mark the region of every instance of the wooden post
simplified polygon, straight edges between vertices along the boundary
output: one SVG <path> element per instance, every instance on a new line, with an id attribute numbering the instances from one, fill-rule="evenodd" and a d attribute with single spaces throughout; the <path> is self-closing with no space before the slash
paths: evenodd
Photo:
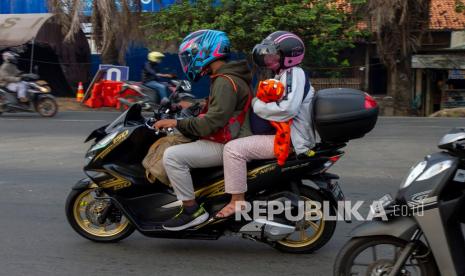
<path id="1" fill-rule="evenodd" d="M 424 116 L 424 105 L 422 91 L 422 69 L 414 69 L 414 79 L 415 83 L 414 88 L 414 99 L 420 99 L 420 103 L 421 107 L 418 113 Z"/>
<path id="2" fill-rule="evenodd" d="M 33 37 L 32 40 L 31 49 L 30 64 L 29 73 L 33 73 L 33 63 L 34 55 L 35 41 L 35 37 Z"/>
<path id="3" fill-rule="evenodd" d="M 369 41 L 366 45 L 365 57 L 365 61 L 364 80 L 364 89 L 367 93 L 368 92 L 370 87 L 369 83 L 370 65 L 370 46 Z"/>
<path id="4" fill-rule="evenodd" d="M 425 110 L 425 116 L 431 115 L 433 107 L 432 109 L 432 107 L 431 82 L 431 71 L 427 69 L 426 72 L 426 91 Z"/>

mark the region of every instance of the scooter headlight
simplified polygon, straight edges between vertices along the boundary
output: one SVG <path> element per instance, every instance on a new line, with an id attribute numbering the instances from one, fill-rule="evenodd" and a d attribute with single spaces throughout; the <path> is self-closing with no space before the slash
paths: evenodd
<path id="1" fill-rule="evenodd" d="M 43 93 L 49 93 L 50 92 L 50 88 L 46 87 L 39 87 L 39 90 Z"/>
<path id="2" fill-rule="evenodd" d="M 420 175 L 416 181 L 421 181 L 429 179 L 435 176 L 448 169 L 452 166 L 453 162 L 452 160 L 446 160 L 435 164 L 430 167 L 424 172 Z"/>
<path id="3" fill-rule="evenodd" d="M 92 152 L 102 148 L 106 146 L 117 136 L 118 132 L 119 131 L 116 131 L 109 134 L 103 138 L 93 146 L 90 150 Z"/>
<path id="4" fill-rule="evenodd" d="M 85 165 L 87 166 L 95 156 L 98 150 L 106 146 L 117 136 L 118 132 L 119 131 L 112 132 L 114 133 L 109 134 L 96 143 L 90 148 L 86 154 L 85 159 Z"/>
<path id="5" fill-rule="evenodd" d="M 414 180 L 423 172 L 427 165 L 427 161 L 420 161 L 416 166 L 412 167 L 408 175 L 404 181 L 402 183 L 400 187 L 402 189 L 407 187 L 412 184 Z"/>

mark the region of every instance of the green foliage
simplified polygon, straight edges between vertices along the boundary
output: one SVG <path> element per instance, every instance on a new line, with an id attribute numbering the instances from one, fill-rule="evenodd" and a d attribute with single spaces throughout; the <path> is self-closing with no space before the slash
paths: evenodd
<path id="1" fill-rule="evenodd" d="M 465 2 L 462 0 L 457 0 L 455 1 L 456 7 L 456 12 L 460 13 L 464 13 L 465 11 Z"/>
<path id="2" fill-rule="evenodd" d="M 306 44 L 306 56 L 305 65 L 315 67 L 348 66 L 348 61 L 339 61 L 339 51 L 353 46 L 354 39 L 362 34 L 356 27 L 356 20 L 334 4 L 335 0 L 243 0 L 239 1 L 231 0 L 222 0 L 220 4 L 211 0 L 201 0 L 193 1 L 183 0 L 157 13 L 145 15 L 143 28 L 150 34 L 149 38 L 156 41 L 180 41 L 184 36 L 193 31 L 206 28 L 225 31 L 231 39 L 233 50 L 243 53 L 249 54 L 254 46 L 271 33 L 278 30 L 285 30 L 293 32 L 300 36 Z"/>

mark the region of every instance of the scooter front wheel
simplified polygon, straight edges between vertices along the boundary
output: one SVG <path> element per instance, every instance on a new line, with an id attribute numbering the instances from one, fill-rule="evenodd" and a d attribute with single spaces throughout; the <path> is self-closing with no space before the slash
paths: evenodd
<path id="1" fill-rule="evenodd" d="M 58 105 L 56 101 L 52 98 L 48 97 L 43 97 L 45 98 L 40 98 L 36 104 L 36 111 L 43 117 L 51 117 L 55 116 L 58 111 Z"/>
<path id="2" fill-rule="evenodd" d="M 371 236 L 369 237 L 361 237 L 353 238 L 342 248 L 337 257 L 334 268 L 334 276 L 359 275 L 389 275 L 393 267 L 403 248 L 407 245 L 407 241 L 398 238 L 387 236 Z M 401 270 L 400 276 L 440 276 L 438 269 L 430 251 L 423 245 L 416 250 L 416 254 L 410 256 L 405 265 Z"/>
<path id="3" fill-rule="evenodd" d="M 102 195 L 97 193 L 96 189 L 86 189 L 84 190 L 72 190 L 68 196 L 66 203 L 66 215 L 69 223 L 76 232 L 83 237 L 96 242 L 102 242 L 107 243 L 120 241 L 133 233 L 135 228 L 121 212 L 113 205 L 109 199 L 102 199 Z M 100 217 L 106 213 L 106 216 L 104 220 Z"/>

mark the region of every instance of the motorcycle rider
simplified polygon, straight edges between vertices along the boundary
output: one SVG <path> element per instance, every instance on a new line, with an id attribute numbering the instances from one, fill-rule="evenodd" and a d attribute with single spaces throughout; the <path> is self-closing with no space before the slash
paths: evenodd
<path id="1" fill-rule="evenodd" d="M 162 52 L 153 51 L 148 54 L 147 59 L 149 60 L 145 64 L 143 71 L 143 79 L 144 85 L 154 90 L 158 93 L 160 100 L 167 99 L 169 95 L 169 91 L 167 86 L 162 83 L 161 84 L 162 78 L 172 78 L 174 75 L 170 74 L 159 73 L 159 65 L 162 61 L 165 56 Z"/>
<path id="2" fill-rule="evenodd" d="M 28 103 L 27 92 L 27 85 L 22 81 L 20 76 L 21 72 L 17 67 L 16 62 L 17 64 L 17 54 L 11 51 L 7 51 L 2 54 L 3 63 L 0 67 L 0 86 L 5 86 L 9 90 L 17 93 L 17 97 L 21 103 Z"/>
<path id="3" fill-rule="evenodd" d="M 261 118 L 267 120 L 262 122 L 270 123 L 268 121 L 284 122 L 292 120 L 290 131 L 291 141 L 298 158 L 304 158 L 315 155 L 312 149 L 315 145 L 312 128 L 311 106 L 314 90 L 307 80 L 304 72 L 298 65 L 303 61 L 305 50 L 304 44 L 300 38 L 292 33 L 284 31 L 278 31 L 271 34 L 253 48 L 253 60 L 258 67 L 270 69 L 276 74 L 275 79 L 280 81 L 285 87 L 284 94 L 279 101 L 265 102 L 256 97 L 252 100 L 253 112 Z M 245 193 L 247 189 L 247 162 L 260 159 L 274 159 L 275 135 L 264 135 L 255 131 L 255 125 L 252 121 L 252 130 L 255 135 L 234 140 L 228 143 L 224 149 L 224 162 L 225 192 L 231 194 L 231 201 L 217 213 L 215 217 L 220 218 L 228 217 L 235 213 L 236 208 L 242 208 L 245 198 Z"/>
<path id="4" fill-rule="evenodd" d="M 179 48 L 179 54 L 181 65 L 188 79 L 192 81 L 198 81 L 202 76 L 210 75 L 211 81 L 211 87 L 208 102 L 208 111 L 202 116 L 180 120 L 160 120 L 154 124 L 154 128 L 176 128 L 184 135 L 190 137 L 205 137 L 194 142 L 172 146 L 164 152 L 163 163 L 169 179 L 179 200 L 183 201 L 183 206 L 180 212 L 176 216 L 164 223 L 163 228 L 167 230 L 178 231 L 200 224 L 207 220 L 209 215 L 205 209 L 196 203 L 190 168 L 203 168 L 221 166 L 223 162 L 223 143 L 215 142 L 212 136 L 225 128 L 231 120 L 241 114 L 245 115 L 250 103 L 250 91 L 251 73 L 246 61 L 229 61 L 230 49 L 229 39 L 224 32 L 213 30 L 199 30 L 188 35 L 183 41 Z M 235 130 L 231 130 L 231 139 L 251 134 L 247 123 L 241 124 Z M 210 136 L 210 141 L 204 138 Z"/>

